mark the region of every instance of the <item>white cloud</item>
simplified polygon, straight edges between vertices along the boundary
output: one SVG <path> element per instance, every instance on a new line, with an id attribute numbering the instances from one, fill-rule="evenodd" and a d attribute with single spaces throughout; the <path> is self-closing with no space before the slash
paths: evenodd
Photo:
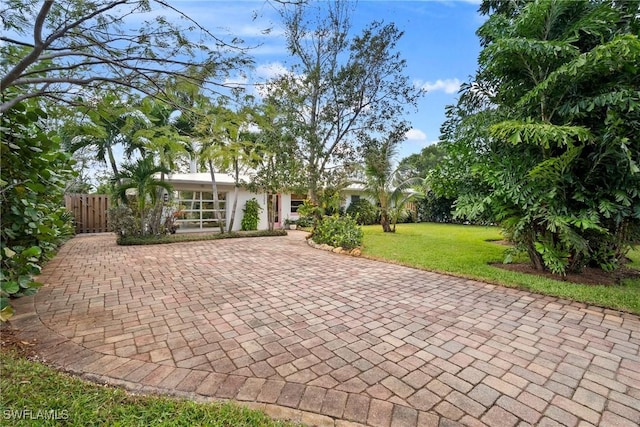
<path id="1" fill-rule="evenodd" d="M 427 82 L 417 81 L 415 85 L 428 92 L 437 91 L 443 91 L 448 94 L 452 94 L 457 93 L 461 85 L 460 79 L 455 78 L 451 79 L 439 79 L 434 82 Z"/>
<path id="2" fill-rule="evenodd" d="M 263 64 L 256 67 L 255 71 L 255 75 L 260 78 L 266 80 L 272 79 L 277 77 L 288 73 L 287 69 L 282 63 L 278 62 L 273 62 L 271 63 Z"/>
<path id="3" fill-rule="evenodd" d="M 405 135 L 407 139 L 407 140 L 412 141 L 422 142 L 427 140 L 427 135 L 422 131 L 418 129 L 413 128 L 408 131 L 407 131 Z"/>
<path id="4" fill-rule="evenodd" d="M 248 83 L 248 79 L 246 76 L 238 75 L 239 76 L 230 77 L 225 79 L 224 84 L 225 86 L 230 87 L 243 87 L 247 85 Z"/>

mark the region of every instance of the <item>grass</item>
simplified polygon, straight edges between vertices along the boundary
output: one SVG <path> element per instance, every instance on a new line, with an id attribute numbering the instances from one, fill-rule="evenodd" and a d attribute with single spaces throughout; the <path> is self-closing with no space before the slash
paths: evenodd
<path id="1" fill-rule="evenodd" d="M 52 369 L 42 364 L 30 361 L 11 350 L 3 349 L 0 353 L 2 372 L 0 379 L 0 425 L 23 426 L 103 426 L 178 426 L 257 427 L 295 426 L 294 424 L 270 419 L 262 412 L 248 409 L 232 403 L 200 403 L 167 397 L 134 395 L 117 388 L 89 383 Z"/>
<path id="2" fill-rule="evenodd" d="M 537 293 L 559 297 L 613 309 L 640 314 L 640 279 L 626 279 L 619 285 L 593 285 L 577 284 L 533 275 L 509 271 L 488 264 L 503 261 L 506 247 L 495 242 L 502 239 L 499 228 L 492 227 L 426 223 L 419 224 L 398 224 L 396 233 L 383 233 L 379 225 L 363 227 L 364 233 L 363 254 L 373 258 L 382 259 L 414 267 L 483 281 L 496 284 L 524 289 Z M 640 251 L 637 247 L 629 256 L 633 262 L 629 265 L 640 269 Z M 524 258 L 514 261 L 526 261 Z"/>

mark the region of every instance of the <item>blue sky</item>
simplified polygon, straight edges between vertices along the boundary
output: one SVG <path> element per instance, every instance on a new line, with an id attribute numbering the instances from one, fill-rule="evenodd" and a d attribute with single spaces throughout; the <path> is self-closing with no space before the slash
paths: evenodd
<path id="1" fill-rule="evenodd" d="M 475 72 L 480 47 L 475 32 L 484 20 L 477 12 L 478 2 L 474 0 L 464 1 L 417 1 L 362 0 L 357 3 L 352 19 L 353 32 L 357 32 L 372 20 L 382 20 L 386 23 L 392 22 L 405 33 L 399 45 L 399 50 L 407 62 L 406 73 L 413 82 L 429 90 L 420 102 L 417 113 L 407 116 L 413 127 L 399 151 L 399 158 L 418 152 L 424 147 L 438 140 L 439 128 L 443 121 L 445 106 L 455 102 L 459 85 Z M 256 66 L 249 77 L 237 76 L 229 81 L 247 83 L 263 81 L 292 63 L 285 46 L 284 32 L 273 7 L 276 3 L 248 0 L 225 1 L 221 0 L 175 1 L 175 6 L 215 33 L 239 36 L 250 46 L 259 46 L 251 51 Z M 265 34 L 267 28 L 272 30 Z"/>

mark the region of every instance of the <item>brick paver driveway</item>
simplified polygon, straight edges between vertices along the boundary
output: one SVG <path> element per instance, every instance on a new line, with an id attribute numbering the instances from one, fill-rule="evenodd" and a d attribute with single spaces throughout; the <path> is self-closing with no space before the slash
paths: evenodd
<path id="1" fill-rule="evenodd" d="M 300 231 L 286 237 L 243 239 L 137 247 L 117 247 L 111 234 L 73 238 L 45 268 L 41 279 L 47 284 L 34 298 L 18 300 L 20 314 L 14 322 L 26 338 L 37 337 L 39 353 L 50 363 L 96 380 L 123 385 L 131 389 L 252 402 L 272 415 L 290 417 L 309 424 L 345 426 L 357 423 L 376 426 L 485 425 L 495 426 L 556 425 L 637 426 L 640 422 L 640 319 L 636 316 L 394 265 L 320 251 L 307 246 Z"/>

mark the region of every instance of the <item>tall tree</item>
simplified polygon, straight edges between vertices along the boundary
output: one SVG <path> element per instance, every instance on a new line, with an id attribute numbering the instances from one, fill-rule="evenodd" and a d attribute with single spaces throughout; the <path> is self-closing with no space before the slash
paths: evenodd
<path id="1" fill-rule="evenodd" d="M 150 123 L 147 117 L 131 102 L 127 100 L 123 101 L 117 92 L 105 92 L 100 97 L 96 97 L 85 106 L 78 108 L 75 118 L 67 121 L 63 129 L 66 148 L 73 153 L 86 147 L 95 149 L 95 159 L 109 166 L 114 176 L 118 174 L 118 162 L 114 153 L 114 148 L 119 145 L 128 159 L 137 151 L 144 155 L 144 144 L 135 134 L 141 129 L 148 128 Z"/>
<path id="2" fill-rule="evenodd" d="M 254 110 L 253 120 L 256 130 L 250 133 L 250 137 L 254 140 L 260 158 L 253 162 L 253 171 L 249 188 L 263 191 L 268 195 L 267 206 L 268 228 L 273 231 L 275 225 L 274 199 L 278 193 L 290 191 L 303 191 L 304 186 L 303 179 L 303 166 L 297 154 L 297 145 L 294 137 L 290 132 L 290 126 L 286 125 L 286 115 L 279 114 L 276 105 L 266 102 Z"/>
<path id="3" fill-rule="evenodd" d="M 442 177 L 455 177 L 453 187 L 458 184 L 458 214 L 476 217 L 487 214 L 502 224 L 508 237 L 526 251 L 535 267 L 562 274 L 591 264 L 609 270 L 620 266 L 628 248 L 640 232 L 640 142 L 640 64 L 640 2 L 580 1 L 535 1 L 497 9 L 478 31 L 483 46 L 478 71 L 473 82 L 465 86 L 458 106 L 450 110 L 449 120 L 442 129 L 449 150 L 450 168 L 444 168 Z M 492 11 L 495 2 L 485 2 L 484 9 Z"/>
<path id="4" fill-rule="evenodd" d="M 337 0 L 313 4 L 316 8 L 306 5 L 297 5 L 293 9 L 285 8 L 283 14 L 289 51 L 297 61 L 289 73 L 271 82 L 268 88 L 271 102 L 289 117 L 287 121 L 298 145 L 298 155 L 304 162 L 306 168 L 308 195 L 313 202 L 317 202 L 319 189 L 333 177 L 340 176 L 357 157 L 360 139 L 371 134 L 383 134 L 396 125 L 404 126 L 403 116 L 405 111 L 415 105 L 422 92 L 411 84 L 407 76 L 403 74 L 406 64 L 395 47 L 403 34 L 394 24 L 371 23 L 357 36 L 350 37 L 350 6 L 348 2 Z"/>
<path id="5" fill-rule="evenodd" d="M 143 144 L 145 150 L 150 154 L 155 156 L 160 166 L 164 167 L 171 171 L 175 171 L 178 166 L 179 161 L 190 155 L 191 145 L 188 136 L 184 134 L 183 130 L 178 127 L 178 117 L 179 112 L 176 108 L 176 104 L 164 102 L 148 97 L 142 100 L 140 107 L 140 111 L 145 115 L 149 122 L 150 126 L 141 129 L 136 132 L 134 137 Z M 164 181 L 164 172 L 160 177 Z"/>
<path id="6" fill-rule="evenodd" d="M 252 120 L 251 108 L 247 105 L 240 104 L 239 110 L 235 111 L 224 105 L 220 105 L 201 118 L 201 122 L 208 131 L 210 137 L 206 152 L 207 161 L 212 160 L 212 165 L 222 172 L 230 174 L 234 181 L 234 192 L 231 202 L 231 210 L 227 228 L 231 231 L 234 225 L 234 221 L 237 208 L 238 194 L 241 184 L 241 174 L 259 159 L 255 145 L 247 132 Z"/>
<path id="7" fill-rule="evenodd" d="M 97 89 L 114 85 L 129 88 L 156 97 L 163 94 L 162 81 L 170 75 L 197 82 L 207 81 L 207 87 L 215 88 L 221 86 L 225 74 L 250 62 L 234 40 L 227 42 L 216 36 L 167 1 L 161 0 L 115 0 L 100 2 L 85 0 L 56 1 L 52 0 L 5 0 L 1 6 L 2 27 L 0 54 L 3 59 L 0 69 L 0 114 L 25 99 L 40 97 L 75 104 L 78 87 Z M 178 14 L 183 20 L 165 18 L 162 11 L 173 15 Z M 176 22 L 186 22 L 188 27 L 182 28 Z"/>

